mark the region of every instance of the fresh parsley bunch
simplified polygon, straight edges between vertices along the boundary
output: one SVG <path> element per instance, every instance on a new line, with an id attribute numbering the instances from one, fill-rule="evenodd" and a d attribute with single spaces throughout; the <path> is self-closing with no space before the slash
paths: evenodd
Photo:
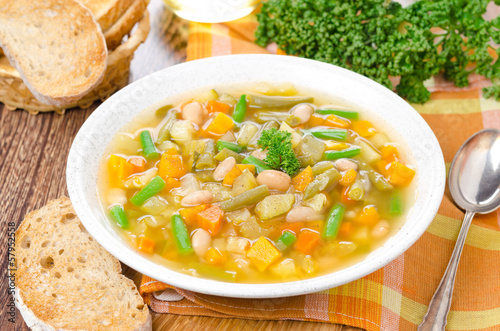
<path id="1" fill-rule="evenodd" d="M 275 128 L 271 129 L 262 131 L 261 137 L 259 138 L 258 143 L 262 149 L 267 151 L 267 155 L 264 160 L 268 165 L 274 169 L 283 171 L 292 176 L 300 170 L 300 164 L 292 148 L 291 139 L 291 132 L 279 131 Z"/>
<path id="2" fill-rule="evenodd" d="M 493 53 L 500 55 L 500 48 L 493 44 L 500 44 L 500 17 L 487 22 L 482 16 L 491 0 L 421 0 L 404 9 L 396 2 L 383 0 L 268 0 L 263 5 L 258 17 L 259 24 L 256 34 L 256 43 L 262 46 L 274 42 L 288 54 L 296 55 L 334 64 L 362 74 L 389 88 L 394 89 L 390 77 L 401 77 L 395 91 L 412 102 L 423 103 L 429 99 L 430 93 L 424 85 L 425 81 L 442 71 L 445 77 L 461 87 L 469 85 L 469 76 L 474 73 L 482 75 L 497 84 L 485 89 L 485 96 L 500 98 L 500 60 L 494 60 Z M 500 0 L 495 0 L 495 4 L 500 4 Z"/>

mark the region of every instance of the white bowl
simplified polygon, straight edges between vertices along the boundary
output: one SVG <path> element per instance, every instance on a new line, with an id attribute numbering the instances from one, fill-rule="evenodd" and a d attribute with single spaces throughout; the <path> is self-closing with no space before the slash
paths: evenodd
<path id="1" fill-rule="evenodd" d="M 67 182 L 70 199 L 79 218 L 89 232 L 107 251 L 132 268 L 155 279 L 187 290 L 220 296 L 246 298 L 267 298 L 299 295 L 323 290 L 341 285 L 362 277 L 384 266 L 408 249 L 424 232 L 435 216 L 443 195 L 445 184 L 445 166 L 440 146 L 432 131 L 419 114 L 406 102 L 390 90 L 365 77 L 335 66 L 311 60 L 293 57 L 272 55 L 231 55 L 194 61 L 174 66 L 157 72 L 127 86 L 112 96 L 96 109 L 82 126 L 70 150 L 67 167 Z M 168 97 L 200 88 L 220 85 L 262 82 L 288 82 L 333 96 L 363 110 L 368 116 L 372 114 L 386 123 L 398 133 L 411 152 L 414 163 L 418 169 L 416 201 L 401 229 L 363 260 L 347 268 L 322 276 L 293 282 L 265 284 L 250 284 L 228 283 L 189 276 L 169 269 L 149 260 L 137 252 L 119 236 L 101 210 L 97 195 L 97 179 L 99 163 L 114 134 L 145 108 Z"/>

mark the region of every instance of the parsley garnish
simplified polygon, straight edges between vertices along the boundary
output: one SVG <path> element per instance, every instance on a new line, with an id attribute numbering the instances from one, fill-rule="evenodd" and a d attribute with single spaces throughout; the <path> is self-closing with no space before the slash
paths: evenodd
<path id="1" fill-rule="evenodd" d="M 300 164 L 296 156 L 293 151 L 291 141 L 291 132 L 281 131 L 273 128 L 268 130 L 263 131 L 258 141 L 259 146 L 263 149 L 267 151 L 267 155 L 264 160 L 268 165 L 274 169 L 283 171 L 292 177 L 300 168 Z"/>

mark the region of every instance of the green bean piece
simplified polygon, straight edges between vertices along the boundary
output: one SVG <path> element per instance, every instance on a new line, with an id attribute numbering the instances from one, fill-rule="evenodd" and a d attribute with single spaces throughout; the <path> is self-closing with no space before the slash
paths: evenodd
<path id="1" fill-rule="evenodd" d="M 393 187 L 387 180 L 387 179 L 377 172 L 369 165 L 360 159 L 356 157 L 356 161 L 358 161 L 358 165 L 360 170 L 362 170 L 366 171 L 369 179 L 374 186 L 380 191 L 385 191 L 393 189 Z"/>
<path id="2" fill-rule="evenodd" d="M 360 180 L 356 180 L 351 186 L 347 194 L 349 198 L 356 201 L 360 201 L 364 199 L 365 195 L 365 189 L 363 184 Z"/>
<path id="3" fill-rule="evenodd" d="M 251 164 L 255 166 L 256 168 L 257 173 L 259 173 L 265 170 L 271 170 L 273 169 L 269 166 L 263 161 L 253 156 L 249 155 L 242 160 L 242 164 Z"/>
<path id="4" fill-rule="evenodd" d="M 152 140 L 150 132 L 147 130 L 145 130 L 140 133 L 140 141 L 142 149 L 144 156 L 147 160 L 153 160 L 159 158 L 160 155 L 156 149 L 156 148 Z"/>
<path id="5" fill-rule="evenodd" d="M 249 95 L 249 104 L 255 106 L 263 108 L 273 108 L 290 107 L 296 105 L 300 103 L 310 103 L 314 101 L 313 97 L 295 96 L 278 96 L 256 95 Z"/>
<path id="6" fill-rule="evenodd" d="M 269 195 L 269 190 L 266 185 L 262 185 L 247 191 L 241 194 L 227 200 L 221 202 L 219 206 L 224 212 L 227 212 L 239 209 L 247 206 L 252 205 L 260 201 Z"/>
<path id="7" fill-rule="evenodd" d="M 174 107 L 171 105 L 166 105 L 157 109 L 155 112 L 156 117 L 163 118 L 167 115 L 168 115 L 168 112 Z"/>
<path id="8" fill-rule="evenodd" d="M 345 212 L 345 207 L 340 204 L 336 204 L 330 211 L 327 220 L 326 226 L 322 237 L 326 240 L 332 240 L 336 238 L 337 234 Z"/>
<path id="9" fill-rule="evenodd" d="M 110 210 L 110 214 L 112 218 L 116 221 L 121 228 L 125 229 L 129 228 L 129 222 L 126 214 L 122 205 L 114 205 Z"/>
<path id="10" fill-rule="evenodd" d="M 306 188 L 304 192 L 304 200 L 311 198 L 326 188 L 335 183 L 343 176 L 334 168 L 332 168 L 317 176 Z"/>
<path id="11" fill-rule="evenodd" d="M 214 157 L 217 161 L 221 162 L 227 158 L 230 157 L 234 157 L 237 163 L 243 162 L 244 156 L 230 150 L 226 148 L 224 148 Z"/>
<path id="12" fill-rule="evenodd" d="M 323 162 L 316 163 L 312 168 L 313 175 L 316 176 L 334 167 L 333 163 L 328 161 L 321 161 Z"/>
<path id="13" fill-rule="evenodd" d="M 325 152 L 323 156 L 325 160 L 334 160 L 342 158 L 350 158 L 360 154 L 362 148 L 355 146 L 342 150 L 336 151 L 329 151 Z"/>
<path id="14" fill-rule="evenodd" d="M 402 199 L 401 194 L 398 190 L 394 190 L 391 195 L 390 197 L 389 208 L 390 215 L 394 216 L 398 216 L 402 215 L 403 211 L 403 203 Z"/>
<path id="15" fill-rule="evenodd" d="M 213 177 L 213 170 L 201 170 L 203 171 L 198 171 L 194 173 L 195 177 L 201 182 L 204 183 L 209 182 L 213 182 L 215 181 Z"/>
<path id="16" fill-rule="evenodd" d="M 247 107 L 246 94 L 242 94 L 244 95 L 241 95 L 233 113 L 233 117 L 234 121 L 239 123 L 243 122 L 244 119 L 246 115 L 247 109 Z"/>
<path id="17" fill-rule="evenodd" d="M 322 115 L 334 115 L 346 118 L 347 119 L 358 120 L 359 116 L 358 112 L 354 111 L 345 110 L 327 109 L 317 109 L 315 112 Z"/>
<path id="18" fill-rule="evenodd" d="M 187 228 L 181 215 L 175 214 L 171 216 L 171 227 L 173 236 L 174 236 L 178 252 L 182 255 L 187 255 L 192 253 L 193 251 L 189 234 Z"/>
<path id="19" fill-rule="evenodd" d="M 237 277 L 237 271 L 226 271 L 211 265 L 204 263 L 192 261 L 188 263 L 188 268 L 196 270 L 200 275 L 208 277 L 212 277 L 219 280 L 229 282 L 235 282 Z"/>
<path id="20" fill-rule="evenodd" d="M 313 130 L 309 132 L 315 137 L 325 139 L 332 139 L 341 141 L 345 141 L 348 137 L 348 131 L 344 129 L 320 129 L 316 130 Z"/>
<path id="21" fill-rule="evenodd" d="M 155 176 L 149 183 L 133 196 L 130 200 L 135 206 L 140 206 L 147 200 L 156 194 L 160 192 L 164 188 L 166 184 L 164 180 L 159 176 Z"/>
<path id="22" fill-rule="evenodd" d="M 158 145 L 170 139 L 170 129 L 174 122 L 176 121 L 177 117 L 177 112 L 174 110 L 169 110 L 165 117 L 165 122 L 158 134 L 158 136 L 156 142 Z"/>
<path id="23" fill-rule="evenodd" d="M 217 149 L 220 151 L 226 148 L 234 152 L 239 153 L 243 151 L 244 147 L 239 145 L 235 143 L 218 140 L 216 146 L 217 144 Z"/>
<path id="24" fill-rule="evenodd" d="M 241 146 L 247 146 L 255 135 L 259 132 L 259 128 L 254 124 L 250 123 L 244 123 L 238 133 L 238 137 L 236 141 L 237 144 Z"/>
<path id="25" fill-rule="evenodd" d="M 205 145 L 203 153 L 199 156 L 196 162 L 195 168 L 199 170 L 206 169 L 215 168 L 217 164 L 216 165 L 216 160 L 214 159 L 215 155 L 215 148 L 216 144 L 214 140 L 212 139 L 205 139 Z"/>
<path id="26" fill-rule="evenodd" d="M 284 231 L 282 235 L 276 240 L 276 245 L 281 251 L 285 251 L 286 250 L 293 245 L 297 239 L 295 235 L 292 232 L 288 231 Z"/>

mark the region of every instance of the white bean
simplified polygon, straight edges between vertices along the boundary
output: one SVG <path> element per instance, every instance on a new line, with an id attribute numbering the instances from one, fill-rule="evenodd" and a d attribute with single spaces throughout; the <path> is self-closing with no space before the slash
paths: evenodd
<path id="1" fill-rule="evenodd" d="M 198 256 L 203 257 L 204 257 L 209 248 L 212 246 L 212 238 L 210 234 L 206 230 L 199 228 L 201 229 L 196 230 L 193 235 L 191 239 L 192 241 L 192 245 L 193 249 Z"/>
<path id="2" fill-rule="evenodd" d="M 202 105 L 198 102 L 194 101 L 187 104 L 182 107 L 182 117 L 184 120 L 188 120 L 200 126 L 204 123 L 204 113 Z"/>
<path id="3" fill-rule="evenodd" d="M 298 206 L 293 208 L 287 213 L 286 217 L 286 221 L 291 223 L 298 222 L 303 222 L 314 221 L 318 220 L 322 218 L 322 215 L 316 212 L 313 208 L 304 206 Z"/>
<path id="4" fill-rule="evenodd" d="M 126 191 L 120 188 L 113 188 L 108 191 L 106 196 L 107 200 L 110 205 L 116 204 L 120 204 L 125 205 L 127 202 Z"/>
<path id="5" fill-rule="evenodd" d="M 261 160 L 264 160 L 267 155 L 267 152 L 266 152 L 261 149 L 256 149 L 258 150 L 254 150 L 250 155 L 255 157 Z"/>
<path id="6" fill-rule="evenodd" d="M 194 192 L 187 195 L 183 198 L 182 198 L 181 202 L 180 202 L 183 207 L 190 207 L 199 205 L 204 203 L 208 203 L 212 202 L 213 198 L 213 194 L 209 191 L 203 190 L 195 192 Z"/>
<path id="7" fill-rule="evenodd" d="M 389 230 L 389 223 L 385 220 L 381 220 L 374 226 L 371 232 L 371 234 L 372 238 L 376 239 L 380 239 L 384 237 L 388 234 Z"/>
<path id="8" fill-rule="evenodd" d="M 358 165 L 354 162 L 350 160 L 346 159 L 339 159 L 334 163 L 338 170 L 342 171 L 346 171 L 347 170 L 352 169 L 356 171 L 358 169 Z"/>
<path id="9" fill-rule="evenodd" d="M 236 164 L 236 161 L 234 157 L 228 157 L 219 164 L 216 168 L 213 173 L 213 178 L 217 181 L 222 181 L 229 172 L 233 169 Z"/>
<path id="10" fill-rule="evenodd" d="M 292 114 L 300 119 L 300 124 L 304 124 L 304 123 L 308 122 L 314 112 L 314 111 L 313 107 L 308 104 L 300 104 L 293 109 Z"/>
<path id="11" fill-rule="evenodd" d="M 259 185 L 266 185 L 269 189 L 273 190 L 277 190 L 285 192 L 289 189 L 291 183 L 291 179 L 289 175 L 283 172 L 274 170 L 266 170 L 261 172 L 260 172 L 256 179 Z"/>

